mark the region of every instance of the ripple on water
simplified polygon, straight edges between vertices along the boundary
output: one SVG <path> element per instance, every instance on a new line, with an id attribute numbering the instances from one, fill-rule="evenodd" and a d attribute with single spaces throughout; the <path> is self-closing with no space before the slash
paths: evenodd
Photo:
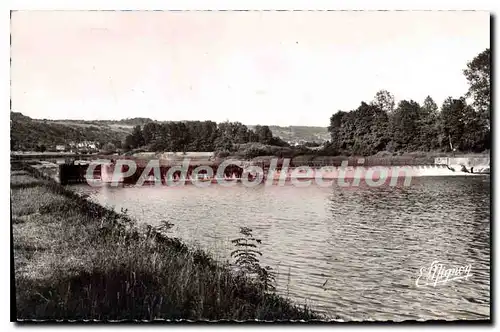
<path id="1" fill-rule="evenodd" d="M 190 243 L 196 243 L 226 260 L 231 250 L 230 240 L 238 235 L 239 226 L 253 227 L 255 236 L 262 239 L 263 263 L 274 268 L 277 273 L 277 290 L 300 304 L 305 303 L 330 316 L 348 320 L 461 319 L 483 319 L 489 317 L 490 239 L 490 183 L 482 177 L 450 178 L 420 178 L 409 187 L 397 188 L 386 187 L 374 188 L 363 186 L 354 189 L 326 188 L 265 187 L 245 188 L 239 185 L 231 188 L 213 186 L 202 189 L 191 186 L 175 189 L 147 187 L 91 191 L 91 198 L 119 209 L 127 208 L 130 214 L 145 222 L 156 224 L 163 219 L 169 219 L 175 224 L 174 233 Z M 415 282 L 421 267 L 429 265 L 435 260 L 457 265 L 472 264 L 470 280 L 454 281 L 434 287 L 417 288 Z M 81 186 L 79 190 L 89 190 Z"/>

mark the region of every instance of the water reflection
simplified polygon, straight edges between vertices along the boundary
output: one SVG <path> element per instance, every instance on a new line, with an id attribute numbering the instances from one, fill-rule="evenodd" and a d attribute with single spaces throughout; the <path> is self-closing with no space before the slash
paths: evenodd
<path id="1" fill-rule="evenodd" d="M 427 319 L 469 319 L 489 317 L 489 245 L 490 187 L 489 178 L 481 177 L 462 178 L 415 178 L 410 187 L 388 187 L 372 188 L 361 185 L 357 188 L 281 187 L 263 187 L 248 188 L 241 186 L 223 188 L 216 186 L 201 188 L 190 186 L 179 188 L 113 188 L 94 190 L 91 197 L 118 210 L 125 208 L 140 221 L 155 224 L 166 218 L 174 223 L 173 233 L 193 245 L 199 245 L 213 253 L 219 259 L 228 259 L 232 249 L 230 240 L 236 237 L 241 225 L 254 228 L 254 234 L 263 241 L 263 263 L 277 270 L 278 291 L 299 303 L 305 303 L 331 316 L 349 320 L 374 319 L 380 320 Z M 470 280 L 454 281 L 436 287 L 416 288 L 415 281 L 421 267 L 429 265 L 435 260 L 454 265 L 472 264 L 472 276 Z M 93 190 L 82 186 L 79 190 Z"/>

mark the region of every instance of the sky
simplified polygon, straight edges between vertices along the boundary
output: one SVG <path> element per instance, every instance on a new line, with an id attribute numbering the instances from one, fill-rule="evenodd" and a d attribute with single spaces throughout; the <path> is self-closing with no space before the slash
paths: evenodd
<path id="1" fill-rule="evenodd" d="M 421 103 L 428 94 L 440 105 L 448 96 L 459 97 L 466 93 L 468 86 L 463 71 L 467 63 L 490 45 L 490 20 L 488 12 L 418 11 L 394 12 L 347 11 L 273 12 L 223 12 L 193 11 L 189 12 L 77 11 L 13 11 L 11 22 L 11 92 L 12 110 L 34 118 L 99 120 L 147 117 L 157 120 L 189 120 L 238 121 L 246 124 L 328 126 L 331 115 L 339 110 L 347 111 L 357 108 L 362 101 L 370 102 L 378 90 L 385 89 L 394 94 L 396 100 L 412 99 Z"/>

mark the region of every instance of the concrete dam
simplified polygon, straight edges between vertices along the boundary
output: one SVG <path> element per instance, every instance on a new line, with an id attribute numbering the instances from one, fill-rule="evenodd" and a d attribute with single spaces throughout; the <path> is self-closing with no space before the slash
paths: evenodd
<path id="1" fill-rule="evenodd" d="M 368 178 L 374 179 L 400 177 L 449 176 L 465 176 L 490 174 L 490 158 L 487 154 L 478 156 L 443 157 L 434 158 L 434 164 L 418 165 L 392 165 L 386 160 L 377 165 L 377 160 L 367 158 L 368 162 L 362 165 L 358 165 L 363 158 L 345 158 L 342 163 L 337 162 L 329 164 L 321 165 L 309 162 L 298 163 L 291 160 L 288 164 L 281 159 L 273 165 L 267 162 L 237 161 L 220 170 L 221 162 L 213 162 L 209 165 L 201 163 L 202 165 L 194 163 L 185 169 L 183 174 L 181 170 L 171 171 L 172 167 L 179 167 L 180 163 L 174 164 L 170 163 L 164 164 L 159 163 L 159 172 L 152 169 L 146 175 L 147 160 L 135 160 L 137 167 L 133 173 L 121 178 L 114 178 L 114 180 L 124 184 L 134 184 L 138 182 L 146 184 L 154 183 L 158 174 L 162 184 L 172 181 L 182 180 L 188 183 L 196 181 L 208 181 L 217 182 L 217 176 L 222 177 L 227 180 L 240 180 L 243 175 L 251 179 L 257 177 L 254 171 L 258 169 L 262 169 L 264 179 L 271 177 L 276 181 L 289 181 L 295 179 L 311 179 L 320 177 L 324 180 L 343 178 L 347 179 Z M 87 173 L 90 161 L 79 160 L 71 163 L 66 162 L 58 165 L 47 161 L 42 161 L 31 166 L 62 184 L 87 183 Z M 113 181 L 116 162 L 111 159 L 108 165 L 93 165 L 92 176 L 92 181 L 105 183 Z M 124 173 L 128 171 L 127 166 L 123 166 L 119 172 Z M 203 166 L 200 171 L 199 166 Z"/>

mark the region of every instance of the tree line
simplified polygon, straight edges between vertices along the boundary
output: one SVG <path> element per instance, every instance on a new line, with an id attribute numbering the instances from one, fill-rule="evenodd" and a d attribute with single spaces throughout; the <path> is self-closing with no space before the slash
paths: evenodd
<path id="1" fill-rule="evenodd" d="M 385 151 L 390 153 L 424 151 L 456 151 L 481 152 L 490 149 L 490 50 L 486 49 L 469 62 L 463 72 L 470 86 L 468 93 L 458 98 L 448 97 L 439 108 L 429 95 L 421 104 L 413 100 L 402 100 L 396 105 L 394 96 L 386 90 L 379 91 L 371 102 L 362 102 L 358 108 L 349 112 L 339 111 L 331 116 L 328 129 L 331 139 L 322 149 L 313 153 L 329 155 L 372 155 Z M 135 126 L 132 134 L 128 135 L 121 146 L 127 150 L 142 148 L 151 151 L 198 151 L 202 152 L 225 151 L 234 152 L 239 144 L 252 143 L 259 143 L 270 146 L 286 147 L 290 150 L 289 145 L 278 137 L 274 136 L 268 126 L 257 126 L 252 130 L 238 122 L 229 122 L 217 123 L 210 121 L 159 122 L 152 121 L 142 125 Z M 312 153 L 311 149 L 303 152 L 303 148 L 300 153 Z M 251 154 L 263 154 L 266 150 Z M 278 154 L 284 152 L 279 149 Z"/>
<path id="2" fill-rule="evenodd" d="M 439 108 L 430 96 L 425 99 L 422 105 L 413 100 L 401 100 L 396 107 L 393 95 L 385 90 L 379 91 L 375 96 L 374 100 L 368 103 L 364 102 L 356 109 L 349 112 L 340 111 L 332 115 L 328 129 L 331 136 L 331 140 L 325 150 L 335 155 L 372 155 L 382 151 L 393 152 L 434 151 L 456 151 L 481 152 L 490 149 L 490 50 L 486 49 L 467 64 L 464 74 L 469 84 L 469 90 L 466 95 L 458 98 L 448 97 Z"/>
<path id="3" fill-rule="evenodd" d="M 288 144 L 279 138 L 273 135 L 269 127 L 257 125 L 254 130 L 249 129 L 248 127 L 238 122 L 227 122 L 218 123 L 211 121 L 188 121 L 176 122 L 170 121 L 168 122 L 150 122 L 141 127 L 140 125 L 135 126 L 132 133 L 126 137 L 123 146 L 126 150 L 141 148 L 151 151 L 169 151 L 182 152 L 191 151 L 193 152 L 234 151 L 235 145 L 255 142 L 267 145 L 282 146 L 288 146 Z"/>

